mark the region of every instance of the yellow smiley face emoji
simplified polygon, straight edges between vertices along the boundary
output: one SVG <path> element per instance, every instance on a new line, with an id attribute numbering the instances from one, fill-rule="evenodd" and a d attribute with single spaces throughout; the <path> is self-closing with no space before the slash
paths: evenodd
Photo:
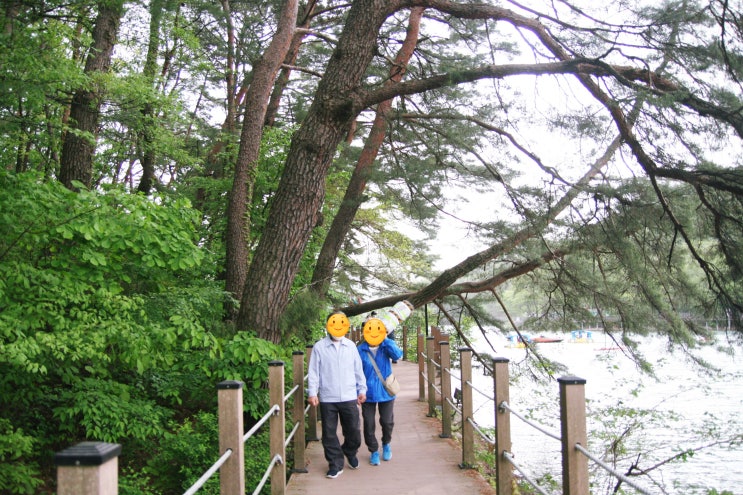
<path id="1" fill-rule="evenodd" d="M 374 318 L 370 318 L 364 323 L 363 330 L 364 340 L 371 346 L 378 346 L 383 342 L 387 335 L 387 331 L 385 325 L 380 319 Z"/>
<path id="2" fill-rule="evenodd" d="M 338 312 L 333 314 L 328 318 L 326 326 L 327 331 L 333 336 L 337 338 L 343 337 L 349 330 L 350 324 L 348 317 L 342 312 Z"/>

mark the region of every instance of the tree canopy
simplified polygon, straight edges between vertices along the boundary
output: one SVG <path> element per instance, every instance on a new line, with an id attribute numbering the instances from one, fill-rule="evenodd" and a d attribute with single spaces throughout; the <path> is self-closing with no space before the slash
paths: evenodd
<path id="1" fill-rule="evenodd" d="M 459 331 L 505 332 L 533 328 L 567 330 L 583 324 L 599 327 L 643 360 L 631 336 L 650 331 L 668 335 L 669 343 L 691 350 L 713 321 L 739 338 L 743 306 L 742 19 L 740 4 L 718 0 L 649 2 L 458 2 L 445 0 L 243 1 L 10 0 L 0 8 L 0 346 L 1 394 L 0 429 L 19 441 L 1 456 L 33 457 L 34 448 L 52 450 L 74 438 L 110 431 L 110 439 L 156 437 L 165 445 L 168 431 L 208 429 L 214 419 L 195 414 L 209 408 L 208 384 L 216 378 L 235 378 L 246 365 L 310 342 L 322 332 L 323 315 L 334 308 L 356 317 L 404 299 L 435 313 L 436 322 Z M 31 479 L 13 493 L 30 493 L 48 481 L 48 466 L 36 458 L 20 470 L 0 468 L 0 480 Z M 113 425 L 111 412 L 92 408 L 90 397 L 110 401 L 125 423 Z M 51 393 L 43 409 L 18 412 Z M 186 394 L 192 402 L 190 414 L 176 414 Z M 264 376 L 251 370 L 257 388 Z M 25 386 L 44 377 L 37 390 Z"/>

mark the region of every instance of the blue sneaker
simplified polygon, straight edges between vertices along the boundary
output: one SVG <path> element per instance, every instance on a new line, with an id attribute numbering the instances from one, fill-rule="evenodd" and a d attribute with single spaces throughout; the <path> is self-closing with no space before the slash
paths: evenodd
<path id="1" fill-rule="evenodd" d="M 378 466 L 380 463 L 379 452 L 371 452 L 370 463 L 373 466 Z"/>
<path id="2" fill-rule="evenodd" d="M 388 461 L 392 458 L 391 448 L 390 444 L 383 444 L 383 455 L 382 457 L 384 461 Z"/>

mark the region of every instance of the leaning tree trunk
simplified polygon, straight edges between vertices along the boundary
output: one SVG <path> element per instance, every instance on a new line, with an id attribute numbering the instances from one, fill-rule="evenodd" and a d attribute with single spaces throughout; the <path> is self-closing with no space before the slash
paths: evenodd
<path id="1" fill-rule="evenodd" d="M 378 105 L 375 118 L 363 149 L 350 180 L 338 211 L 333 220 L 316 262 L 311 285 L 313 290 L 321 296 L 326 294 L 332 277 L 337 257 L 343 242 L 347 235 L 358 210 L 363 201 L 366 184 L 379 150 L 387 131 L 387 116 L 392 105 L 392 100 L 386 100 Z M 411 10 L 406 37 L 390 70 L 390 77 L 385 84 L 389 86 L 397 84 L 403 78 L 409 61 L 417 45 L 420 23 L 424 10 L 423 8 L 415 8 Z"/>
<path id="2" fill-rule="evenodd" d="M 277 31 L 265 53 L 254 65 L 253 77 L 245 98 L 245 110 L 238 154 L 228 208 L 228 222 L 226 236 L 226 290 L 240 301 L 247 274 L 248 255 L 247 238 L 250 228 L 250 213 L 248 207 L 248 202 L 252 195 L 256 166 L 258 158 L 263 125 L 269 98 L 275 79 L 288 50 L 295 30 L 298 8 L 298 0 L 287 0 L 280 17 Z M 234 312 L 233 308 L 228 308 L 228 312 Z"/>
<path id="3" fill-rule="evenodd" d="M 337 147 L 346 135 L 351 124 L 363 107 L 362 98 L 356 92 L 375 52 L 377 34 L 386 17 L 387 0 L 356 0 L 349 10 L 346 24 L 335 51 L 329 62 L 305 121 L 293 137 L 285 167 L 262 237 L 250 266 L 237 321 L 237 328 L 255 330 L 259 337 L 278 343 L 282 336 L 278 321 L 287 305 L 291 287 L 305 247 L 316 224 L 324 196 L 325 180 Z"/>
<path id="4" fill-rule="evenodd" d="M 90 88 L 81 88 L 74 95 L 70 111 L 71 131 L 67 132 L 64 140 L 60 164 L 59 180 L 68 188 L 75 189 L 71 182 L 79 181 L 87 187 L 92 186 L 93 158 L 95 147 L 95 139 L 100 113 L 100 108 L 103 96 L 103 90 L 95 79 L 96 75 L 107 72 L 110 66 L 120 20 L 123 13 L 123 0 L 99 2 L 99 15 L 95 23 L 92 42 L 84 70 L 86 75 L 93 81 Z"/>

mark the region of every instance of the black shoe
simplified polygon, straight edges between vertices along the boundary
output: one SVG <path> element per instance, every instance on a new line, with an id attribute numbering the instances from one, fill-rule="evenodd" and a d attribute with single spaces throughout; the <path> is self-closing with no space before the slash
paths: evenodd
<path id="1" fill-rule="evenodd" d="M 350 468 L 355 470 L 356 469 L 359 467 L 359 462 L 357 457 L 355 456 L 348 458 L 348 463 Z"/>
<path id="2" fill-rule="evenodd" d="M 326 478 L 334 479 L 338 477 L 339 475 L 343 473 L 343 469 L 339 470 L 333 469 L 332 468 L 326 473 Z"/>

